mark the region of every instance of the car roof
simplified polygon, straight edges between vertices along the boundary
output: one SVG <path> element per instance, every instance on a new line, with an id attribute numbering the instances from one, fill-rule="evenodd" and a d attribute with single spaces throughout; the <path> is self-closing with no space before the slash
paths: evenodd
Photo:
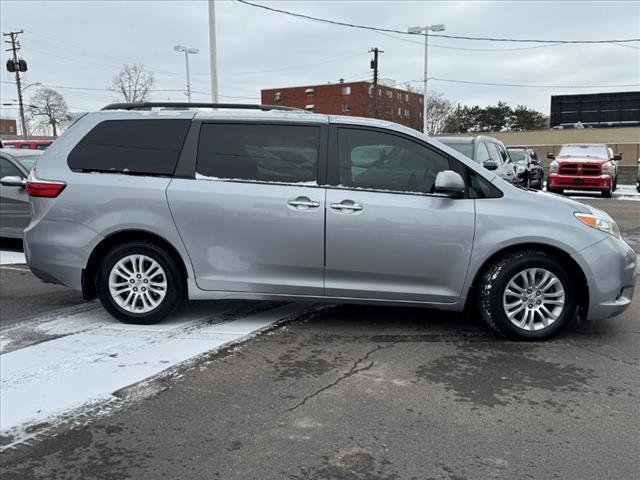
<path id="1" fill-rule="evenodd" d="M 477 137 L 473 136 L 439 136 L 434 138 L 441 142 L 446 143 L 473 143 Z"/>
<path id="2" fill-rule="evenodd" d="M 28 149 L 8 148 L 0 149 L 0 153 L 4 154 L 17 159 L 21 157 L 38 156 L 43 154 L 44 150 Z"/>

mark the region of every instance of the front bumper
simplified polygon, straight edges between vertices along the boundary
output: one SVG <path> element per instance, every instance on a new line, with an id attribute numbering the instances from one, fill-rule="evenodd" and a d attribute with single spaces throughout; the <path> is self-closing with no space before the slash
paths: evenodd
<path id="1" fill-rule="evenodd" d="M 612 175 L 595 175 L 589 176 L 581 175 L 563 175 L 555 173 L 550 173 L 548 177 L 548 187 L 551 188 L 557 189 L 561 188 L 575 190 L 600 190 L 612 188 Z"/>
<path id="2" fill-rule="evenodd" d="M 598 320 L 616 316 L 624 312 L 630 305 L 633 297 L 637 274 L 640 273 L 640 267 L 636 253 L 624 240 L 611 236 L 575 254 L 574 258 L 582 268 L 587 280 L 589 295 L 589 303 L 586 318 L 590 320 Z"/>

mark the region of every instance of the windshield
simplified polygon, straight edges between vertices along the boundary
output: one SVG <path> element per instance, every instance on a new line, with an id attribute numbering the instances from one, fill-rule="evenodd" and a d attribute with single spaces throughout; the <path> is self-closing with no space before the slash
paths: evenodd
<path id="1" fill-rule="evenodd" d="M 509 155 L 512 161 L 519 164 L 527 164 L 527 156 L 525 150 L 513 150 L 509 149 Z"/>
<path id="2" fill-rule="evenodd" d="M 21 157 L 17 158 L 20 164 L 24 166 L 29 172 L 35 164 L 37 160 L 38 156 L 27 156 L 25 157 Z"/>
<path id="3" fill-rule="evenodd" d="M 475 158 L 474 157 L 473 153 L 474 151 L 474 147 L 473 143 L 455 143 L 451 142 L 443 141 L 444 144 L 456 150 L 460 153 L 466 156 L 471 159 Z"/>
<path id="4" fill-rule="evenodd" d="M 602 146 L 576 145 L 571 145 L 567 146 L 563 146 L 558 156 L 574 156 L 591 157 L 608 158 L 608 153 L 606 147 Z"/>

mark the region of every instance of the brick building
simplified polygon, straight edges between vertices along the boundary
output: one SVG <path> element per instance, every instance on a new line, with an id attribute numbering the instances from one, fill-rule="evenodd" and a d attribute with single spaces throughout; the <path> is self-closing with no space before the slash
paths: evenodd
<path id="1" fill-rule="evenodd" d="M 377 85 L 377 95 L 374 95 L 373 83 L 366 81 L 270 89 L 261 90 L 261 104 L 289 106 L 304 109 L 318 113 L 356 116 L 376 118 L 395 122 L 422 131 L 423 101 L 423 95 L 386 85 Z"/>
<path id="2" fill-rule="evenodd" d="M 0 119 L 0 135 L 17 135 L 17 125 L 15 119 Z"/>

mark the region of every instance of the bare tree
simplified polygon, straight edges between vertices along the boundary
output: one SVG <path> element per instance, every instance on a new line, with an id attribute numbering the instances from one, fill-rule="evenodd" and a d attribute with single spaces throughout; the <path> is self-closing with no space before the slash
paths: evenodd
<path id="1" fill-rule="evenodd" d="M 51 126 L 53 136 L 57 137 L 60 128 L 66 124 L 68 117 L 67 105 L 62 95 L 55 90 L 50 88 L 41 88 L 31 97 L 30 104 L 28 108 L 28 117 L 33 120 L 34 130 L 45 131 Z"/>
<path id="2" fill-rule="evenodd" d="M 121 71 L 114 76 L 112 82 L 112 90 L 118 93 L 125 102 L 131 103 L 148 101 L 151 90 L 155 84 L 155 78 L 152 72 L 145 71 L 144 66 L 140 64 L 133 64 L 131 65 L 124 65 Z"/>
<path id="3" fill-rule="evenodd" d="M 445 98 L 441 92 L 433 91 L 428 93 L 427 118 L 427 130 L 430 135 L 437 135 L 443 133 L 449 119 L 456 110 L 456 104 L 453 102 Z"/>

